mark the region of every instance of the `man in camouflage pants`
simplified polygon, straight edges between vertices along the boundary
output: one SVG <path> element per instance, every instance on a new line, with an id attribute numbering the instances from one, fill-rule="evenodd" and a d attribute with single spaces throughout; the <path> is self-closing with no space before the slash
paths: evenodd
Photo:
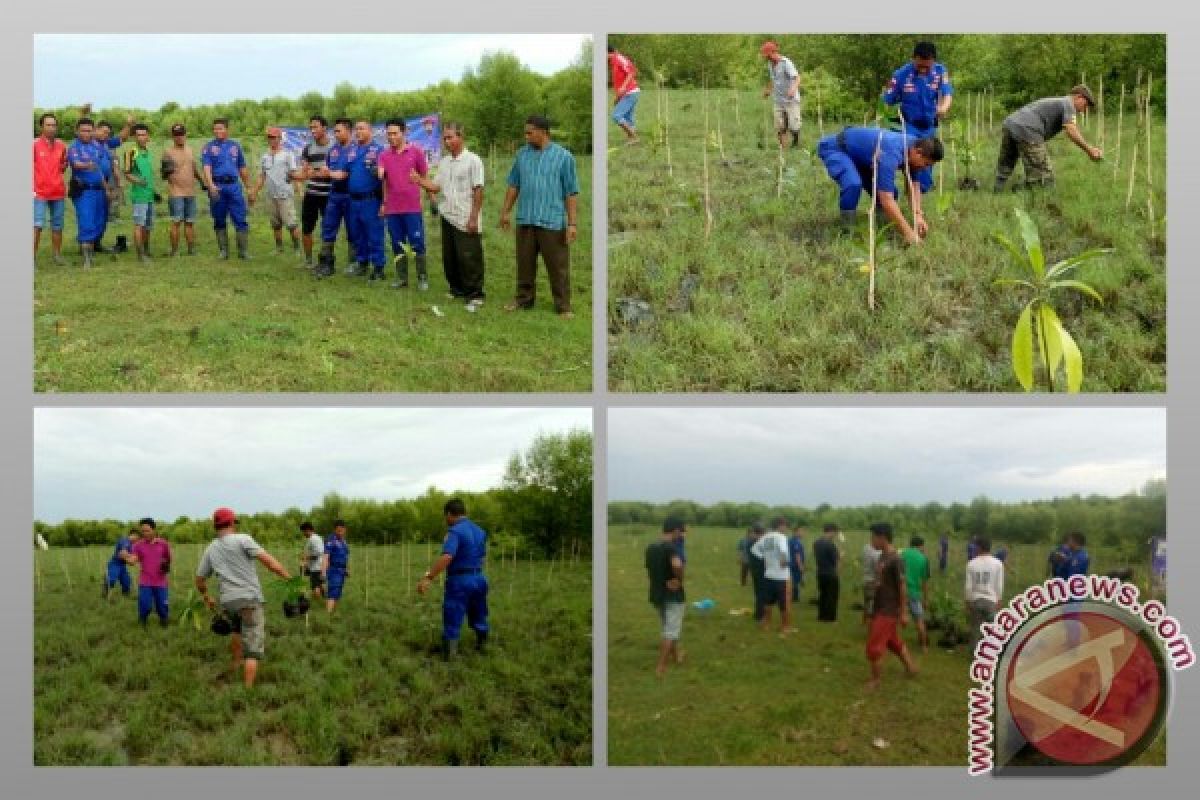
<path id="1" fill-rule="evenodd" d="M 1025 187 L 1053 187 L 1054 175 L 1046 145 L 1047 141 L 1062 131 L 1095 162 L 1104 158 L 1101 150 L 1088 144 L 1078 129 L 1075 120 L 1077 114 L 1087 108 L 1094 108 L 1095 102 L 1089 89 L 1083 85 L 1076 85 L 1066 97 L 1044 98 L 1033 102 L 1008 116 L 1003 123 L 1002 137 L 996 172 L 995 192 L 1002 191 L 1020 157 L 1025 167 Z"/>

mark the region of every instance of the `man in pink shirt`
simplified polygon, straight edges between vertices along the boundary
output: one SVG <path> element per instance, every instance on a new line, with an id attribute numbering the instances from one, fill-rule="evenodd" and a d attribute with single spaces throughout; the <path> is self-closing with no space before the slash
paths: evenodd
<path id="1" fill-rule="evenodd" d="M 157 534 L 155 521 L 151 518 L 143 518 L 139 523 L 142 537 L 123 558 L 129 564 L 140 564 L 138 600 L 138 613 L 140 625 L 146 627 L 151 608 L 156 612 L 162 627 L 168 627 L 168 578 L 171 560 L 171 550 L 168 542 Z"/>
<path id="2" fill-rule="evenodd" d="M 378 174 L 383 186 L 383 201 L 380 212 L 385 217 L 394 255 L 394 262 L 397 272 L 397 280 L 391 284 L 392 288 L 405 288 L 408 284 L 408 258 L 402 244 L 407 243 L 414 253 L 419 290 L 425 291 L 429 288 L 426 264 L 426 251 L 419 183 L 413 179 L 412 172 L 422 177 L 427 175 L 428 167 L 423 151 L 418 146 L 406 144 L 406 127 L 403 119 L 390 119 L 385 126 L 389 146 L 379 158 Z"/>

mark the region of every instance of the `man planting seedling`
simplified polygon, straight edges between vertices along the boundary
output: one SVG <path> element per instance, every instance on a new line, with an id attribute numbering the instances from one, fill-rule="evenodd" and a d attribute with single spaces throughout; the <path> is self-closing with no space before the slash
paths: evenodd
<path id="1" fill-rule="evenodd" d="M 301 524 L 300 529 L 305 541 L 301 556 L 302 569 L 308 577 L 311 591 L 313 597 L 321 597 L 324 593 L 325 578 L 324 571 L 324 544 L 321 538 L 316 532 L 312 523 L 307 521 Z"/>
<path id="2" fill-rule="evenodd" d="M 334 523 L 334 533 L 327 537 L 324 543 L 324 571 L 327 582 L 325 593 L 327 613 L 332 614 L 341 598 L 345 580 L 349 573 L 348 567 L 349 549 L 346 539 L 346 525 L 344 520 L 338 519 Z"/>
<path id="3" fill-rule="evenodd" d="M 832 180 L 837 183 L 840 191 L 839 207 L 843 226 L 850 229 L 855 224 L 858 204 L 865 189 L 870 194 L 872 185 L 876 185 L 876 202 L 907 244 L 918 244 L 928 232 L 928 225 L 922 213 L 920 192 L 915 190 L 913 175 L 942 160 L 945 151 L 940 140 L 932 137 L 916 140 L 902 133 L 862 127 L 847 127 L 839 133 L 823 137 L 818 144 L 817 153 Z M 909 224 L 897 201 L 896 172 L 903 173 L 916 226 Z"/>
<path id="4" fill-rule="evenodd" d="M 231 623 L 232 675 L 242 669 L 244 686 L 252 689 L 256 679 L 259 661 L 263 658 L 265 646 L 265 628 L 264 599 L 254 562 L 260 562 L 273 573 L 286 580 L 292 578 L 287 570 L 249 535 L 236 531 L 237 518 L 230 508 L 219 508 L 212 514 L 216 537 L 206 548 L 196 569 L 195 586 L 208 608 L 215 611 L 217 603 L 207 592 L 207 579 L 215 574 L 218 578 L 221 610 Z"/>
<path id="5" fill-rule="evenodd" d="M 128 564 L 140 564 L 139 579 L 138 608 L 139 622 L 143 627 L 147 626 L 151 608 L 156 612 L 162 627 L 168 627 L 168 577 L 171 560 L 170 544 L 158 535 L 155 521 L 148 517 L 139 521 L 141 537 L 122 558 Z"/>
<path id="6" fill-rule="evenodd" d="M 108 599 L 111 591 L 117 583 L 121 584 L 122 595 L 129 596 L 131 587 L 131 580 L 128 570 L 125 557 L 131 555 L 132 546 L 140 539 L 140 533 L 138 529 L 131 527 L 128 536 L 119 537 L 114 548 L 113 554 L 107 565 L 103 594 L 104 598 Z"/>
<path id="7" fill-rule="evenodd" d="M 465 615 L 469 626 L 476 634 L 476 650 L 484 651 L 489 633 L 487 596 L 489 587 L 483 569 L 486 552 L 486 532 L 467 517 L 465 506 L 461 499 L 453 498 L 444 504 L 444 515 L 448 530 L 440 556 L 418 582 L 416 591 L 423 595 L 441 572 L 445 571 L 447 575 L 444 591 L 443 612 L 442 657 L 449 662 L 457 653 L 461 626 Z"/>
<path id="8" fill-rule="evenodd" d="M 1010 114 L 1003 122 L 1000 150 L 996 169 L 995 192 L 1002 191 L 1013 171 L 1019 156 L 1025 167 L 1025 188 L 1052 187 L 1056 181 L 1045 142 L 1062 132 L 1095 162 L 1103 160 L 1103 152 L 1100 148 L 1091 146 L 1083 137 L 1076 123 L 1076 116 L 1086 108 L 1095 108 L 1095 101 L 1087 86 L 1081 84 L 1073 87 L 1067 96 L 1039 99 Z"/>

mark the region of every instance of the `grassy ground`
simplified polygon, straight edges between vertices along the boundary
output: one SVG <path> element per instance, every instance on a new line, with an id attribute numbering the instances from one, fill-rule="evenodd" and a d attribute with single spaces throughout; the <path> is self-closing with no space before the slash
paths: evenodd
<path id="1" fill-rule="evenodd" d="M 733 616 L 730 611 L 753 608 L 752 590 L 738 585 L 736 542 L 743 532 L 730 529 L 694 529 L 689 533 L 686 589 L 689 602 L 711 597 L 717 605 L 707 613 L 688 608 L 682 639 L 687 661 L 660 680 L 654 676 L 659 623 L 647 600 L 643 549 L 657 534 L 644 526 L 612 526 L 609 541 L 609 763 L 619 765 L 965 765 L 968 656 L 965 646 L 921 655 L 912 626 L 902 631 L 922 671 L 916 679 L 907 679 L 897 659 L 886 656 L 882 690 L 870 695 L 861 690 L 867 676 L 861 613 L 850 606 L 861 601 L 860 553 L 866 533 L 846 533 L 838 621 L 832 625 L 816 623 L 814 577 L 804 588 L 795 621 L 799 633 L 779 638 L 777 615 L 771 633 L 760 632 L 751 615 Z M 1043 578 L 1047 547 L 1011 546 L 1005 597 Z M 951 546 L 947 574 L 938 576 L 934 548 L 932 595 L 942 588 L 961 596 L 965 546 L 960 542 Z M 1144 765 L 1165 763 L 1165 736 L 1137 761 Z M 1103 550 L 1092 553 L 1095 572 L 1117 566 Z M 884 750 L 872 746 L 878 736 L 889 744 Z"/>
<path id="2" fill-rule="evenodd" d="M 463 656 L 449 666 L 429 653 L 440 641 L 440 587 L 421 600 L 412 589 L 432 554 L 425 546 L 356 547 L 342 604 L 333 618 L 314 608 L 307 621 L 286 619 L 271 595 L 273 577 L 260 570 L 268 596 L 266 656 L 253 692 L 217 677 L 228 663 L 228 639 L 174 624 L 183 608 L 200 546 L 177 546 L 172 581 L 172 627 L 141 629 L 136 623 L 135 597 L 100 600 L 101 571 L 110 549 L 55 550 L 36 554 L 34 724 L 34 758 L 37 765 L 407 765 L 509 764 L 518 765 L 582 765 L 591 764 L 591 563 L 498 562 L 495 552 L 489 570 L 493 645 L 483 657 L 473 652 L 473 637 L 464 627 Z M 298 548 L 286 545 L 270 548 L 289 564 Z"/>
<path id="3" fill-rule="evenodd" d="M 252 262 L 219 261 L 206 200 L 201 196 L 196 227 L 199 255 L 170 259 L 166 202 L 159 204 L 152 239 L 153 265 L 141 266 L 131 252 L 115 259 L 100 255 L 96 270 L 80 271 L 73 213 L 69 202 L 64 248 L 69 266 L 51 265 L 48 235 L 44 235 L 34 280 L 35 390 L 45 392 L 188 392 L 363 391 L 436 392 L 587 391 L 591 385 L 591 213 L 586 199 L 581 207 L 579 237 L 572 250 L 573 321 L 560 321 L 554 313 L 544 269 L 540 267 L 536 310 L 515 314 L 502 311 L 516 287 L 513 237 L 497 229 L 507 163 L 489 164 L 484 214 L 487 304 L 477 314 L 467 314 L 461 302 L 449 300 L 441 265 L 440 222 L 426 214 L 431 290 L 417 293 L 410 263 L 410 290 L 379 288 L 342 274 L 346 261 L 345 243 L 338 241 L 338 276 L 321 282 L 302 269 L 285 232 L 286 254 L 276 255 L 263 198 L 250 220 Z M 131 208 L 126 204 L 104 240 L 111 245 L 117 233 L 132 238 Z M 581 156 L 577 163 L 583 198 L 590 198 L 591 158 Z"/>
<path id="4" fill-rule="evenodd" d="M 878 259 L 876 312 L 867 310 L 867 278 L 852 261 L 863 250 L 859 238 L 837 233 L 837 191 L 815 154 L 817 128 L 806 119 L 801 151 L 787 152 L 782 196 L 776 197 L 777 147 L 765 134 L 767 108 L 755 92 L 740 92 L 734 115 L 733 91 L 710 91 L 710 130 L 720 113 L 725 160 L 711 137 L 708 151 L 714 226 L 709 242 L 704 239 L 702 166 L 703 104 L 700 90 L 668 91 L 673 176 L 668 174 L 665 148 L 655 143 L 656 92 L 644 89 L 638 111 L 643 144 L 612 148 L 609 157 L 609 387 L 621 391 L 1020 391 L 1010 366 L 1010 336 L 1024 299 L 990 284 L 1001 275 L 1017 276 L 1005 250 L 990 238 L 999 229 L 1016 241 L 1013 207 L 1026 207 L 1039 225 L 1049 262 L 1096 247 L 1116 248 L 1114 253 L 1079 270 L 1077 277 L 1095 286 L 1105 305 L 1072 293 L 1061 298 L 1059 313 L 1081 347 L 1085 366 L 1084 391 L 1165 391 L 1165 126 L 1159 120 L 1154 150 L 1157 224 L 1151 236 L 1140 174 L 1131 212 L 1123 211 L 1134 127 L 1126 114 L 1119 174 L 1114 178 L 1115 115 L 1109 114 L 1105 162 L 1093 164 L 1061 135 L 1049 144 L 1059 183 L 1053 192 L 993 195 L 990 189 L 998 145 L 994 135 L 980 143 L 972 170 L 986 191 L 954 191 L 954 165 L 943 162 L 949 207 L 938 214 L 936 197 L 924 198 L 932 233 L 920 248 L 905 249 L 891 240 Z M 621 297 L 648 303 L 654 320 L 629 321 L 619 307 Z M 1093 142 L 1100 134 L 1094 125 L 1084 133 Z M 610 142 L 622 136 L 609 124 Z M 826 120 L 828 134 L 841 128 Z"/>

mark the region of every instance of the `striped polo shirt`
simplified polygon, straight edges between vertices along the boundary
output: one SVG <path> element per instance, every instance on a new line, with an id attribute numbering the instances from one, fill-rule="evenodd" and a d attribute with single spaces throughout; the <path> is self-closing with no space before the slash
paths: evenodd
<path id="1" fill-rule="evenodd" d="M 315 141 L 310 141 L 304 146 L 301 156 L 302 160 L 307 162 L 309 168 L 314 172 L 325 165 L 328 153 L 333 145 L 333 140 L 328 138 L 323 146 Z M 305 186 L 305 194 L 316 196 L 329 196 L 331 187 L 331 179 L 312 177 L 307 180 Z"/>
<path id="2" fill-rule="evenodd" d="M 541 151 L 528 143 L 519 149 L 507 179 L 508 185 L 517 189 L 516 221 L 518 225 L 529 225 L 554 230 L 564 230 L 567 224 L 565 198 L 579 193 L 574 156 L 560 145 L 550 142 Z"/>

